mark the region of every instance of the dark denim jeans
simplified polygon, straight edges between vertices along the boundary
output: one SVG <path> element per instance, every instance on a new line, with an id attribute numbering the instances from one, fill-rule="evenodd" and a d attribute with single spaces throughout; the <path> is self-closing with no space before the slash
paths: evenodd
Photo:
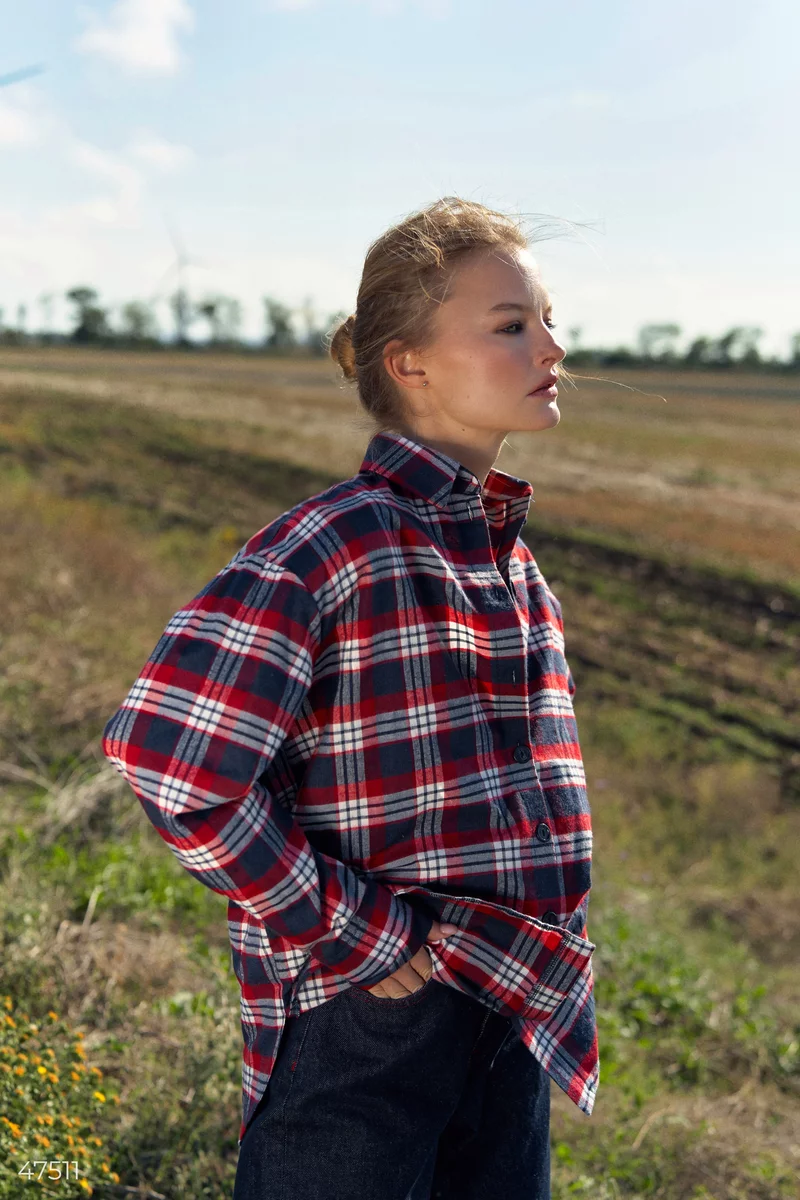
<path id="1" fill-rule="evenodd" d="M 384 999 L 353 986 L 308 1012 L 287 1019 L 270 1083 L 245 1132 L 239 1152 L 233 1200 L 498 1200 L 550 1200 L 550 1079 L 504 1018 L 475 1000 L 432 978 L 414 993 L 400 999 Z"/>

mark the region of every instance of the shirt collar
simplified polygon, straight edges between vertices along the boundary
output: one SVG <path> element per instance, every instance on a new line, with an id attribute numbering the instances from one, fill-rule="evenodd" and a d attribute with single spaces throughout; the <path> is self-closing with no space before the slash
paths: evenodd
<path id="1" fill-rule="evenodd" d="M 439 450 L 394 431 L 385 430 L 375 434 L 370 441 L 359 473 L 373 472 L 383 476 L 399 489 L 441 507 L 447 507 L 452 492 L 482 497 L 484 505 L 517 501 L 515 511 L 527 511 L 533 499 L 532 483 L 492 467 L 482 487 L 476 474 L 462 463 Z"/>

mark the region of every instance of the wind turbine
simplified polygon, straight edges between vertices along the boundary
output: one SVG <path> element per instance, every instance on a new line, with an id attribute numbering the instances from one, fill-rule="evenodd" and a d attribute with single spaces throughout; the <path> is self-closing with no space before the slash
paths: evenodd
<path id="1" fill-rule="evenodd" d="M 151 306 L 166 297 L 166 281 L 172 277 L 177 278 L 177 289 L 170 298 L 176 325 L 176 339 L 180 344 L 187 341 L 186 333 L 191 320 L 191 307 L 186 280 L 186 269 L 192 266 L 207 268 L 208 264 L 203 260 L 189 254 L 182 239 L 164 213 L 161 214 L 175 253 L 175 259 L 159 279 L 154 293 L 150 300 Z"/>

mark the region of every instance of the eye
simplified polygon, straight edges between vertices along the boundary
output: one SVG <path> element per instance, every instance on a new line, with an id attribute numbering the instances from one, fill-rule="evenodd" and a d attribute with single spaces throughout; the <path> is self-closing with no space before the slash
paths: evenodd
<path id="1" fill-rule="evenodd" d="M 512 329 L 516 326 L 522 328 L 524 322 L 516 321 L 502 329 L 498 332 L 506 332 Z M 556 323 L 549 320 L 545 320 L 544 323 L 550 330 L 556 328 Z"/>

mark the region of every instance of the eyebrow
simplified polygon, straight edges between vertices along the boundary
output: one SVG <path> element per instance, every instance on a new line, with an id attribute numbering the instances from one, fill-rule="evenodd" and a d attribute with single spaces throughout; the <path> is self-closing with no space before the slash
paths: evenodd
<path id="1" fill-rule="evenodd" d="M 501 302 L 489 308 L 489 312 L 512 310 L 517 310 L 527 312 L 532 312 L 535 310 L 529 306 L 524 305 L 514 302 Z M 552 301 L 548 299 L 545 311 L 552 309 Z"/>

